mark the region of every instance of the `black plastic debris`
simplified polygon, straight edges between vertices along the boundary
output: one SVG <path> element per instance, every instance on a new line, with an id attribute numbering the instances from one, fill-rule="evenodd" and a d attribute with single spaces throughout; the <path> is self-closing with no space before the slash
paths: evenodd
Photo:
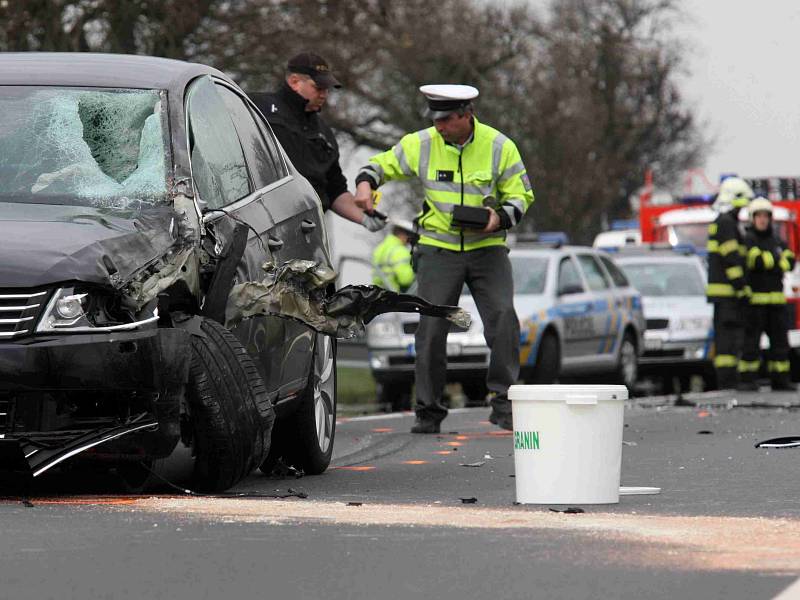
<path id="1" fill-rule="evenodd" d="M 559 513 L 570 514 L 576 514 L 585 513 L 584 509 L 577 507 L 569 507 L 565 509 L 559 509 L 550 507 L 549 510 L 553 512 Z"/>
<path id="2" fill-rule="evenodd" d="M 467 463 L 460 463 L 460 466 L 465 467 L 470 467 L 474 468 L 481 467 L 486 464 L 486 461 L 475 461 L 477 462 Z"/>
<path id="3" fill-rule="evenodd" d="M 701 430 L 697 432 L 697 434 L 702 435 L 709 435 L 713 434 L 713 431 L 707 430 Z"/>
<path id="4" fill-rule="evenodd" d="M 462 498 L 464 497 L 460 498 L 460 499 L 463 504 L 476 504 L 477 502 L 477 498 L 475 497 Z"/>
<path id="5" fill-rule="evenodd" d="M 352 506 L 356 507 L 364 505 L 363 504 L 362 502 L 358 502 L 352 501 L 347 503 L 347 506 Z"/>
<path id="6" fill-rule="evenodd" d="M 800 436 L 787 436 L 783 437 L 774 438 L 755 443 L 755 448 L 770 448 L 783 449 L 800 447 Z"/>

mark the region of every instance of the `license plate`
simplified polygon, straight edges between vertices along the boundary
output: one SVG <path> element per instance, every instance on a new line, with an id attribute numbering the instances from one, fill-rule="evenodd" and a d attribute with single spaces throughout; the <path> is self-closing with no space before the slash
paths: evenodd
<path id="1" fill-rule="evenodd" d="M 645 350 L 657 350 L 661 349 L 662 345 L 662 339 L 645 339 Z"/>
<path id="2" fill-rule="evenodd" d="M 447 344 L 447 355 L 449 356 L 460 355 L 462 351 L 462 349 L 461 345 L 457 344 Z"/>

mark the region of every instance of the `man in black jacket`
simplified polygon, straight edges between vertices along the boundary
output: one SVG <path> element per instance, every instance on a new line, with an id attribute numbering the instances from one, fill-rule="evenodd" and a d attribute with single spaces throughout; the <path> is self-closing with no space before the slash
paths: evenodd
<path id="1" fill-rule="evenodd" d="M 748 204 L 753 195 L 752 189 L 743 179 L 731 177 L 722 182 L 714 206 L 719 216 L 709 225 L 708 258 L 709 268 L 708 273 L 707 300 L 714 305 L 715 356 L 714 361 L 719 389 L 735 389 L 738 384 L 738 370 L 743 341 L 743 311 L 750 290 L 746 287 L 743 239 L 738 227 L 738 214 L 740 209 Z"/>
<path id="2" fill-rule="evenodd" d="M 368 214 L 356 205 L 353 194 L 347 189 L 347 182 L 339 164 L 339 147 L 333 132 L 320 116 L 320 112 L 327 100 L 330 89 L 341 87 L 339 82 L 332 73 L 327 62 L 317 54 L 304 52 L 291 58 L 287 65 L 285 81 L 276 93 L 249 93 L 251 98 L 264 115 L 295 168 L 311 183 L 319 196 L 324 211 L 329 210 L 372 231 L 382 229 L 386 222 L 378 213 Z"/>
<path id="3" fill-rule="evenodd" d="M 772 205 L 767 199 L 759 197 L 753 200 L 749 206 L 751 225 L 745 236 L 747 281 L 752 291 L 749 300 L 749 307 L 745 309 L 745 333 L 743 353 L 739 365 L 741 380 L 739 389 L 757 391 L 758 387 L 756 380 L 760 365 L 760 341 L 762 333 L 766 332 L 769 338 L 768 372 L 773 390 L 793 391 L 797 388 L 790 380 L 790 371 L 788 333 L 788 317 L 786 299 L 783 290 L 783 275 L 794 267 L 795 256 L 772 228 Z"/>

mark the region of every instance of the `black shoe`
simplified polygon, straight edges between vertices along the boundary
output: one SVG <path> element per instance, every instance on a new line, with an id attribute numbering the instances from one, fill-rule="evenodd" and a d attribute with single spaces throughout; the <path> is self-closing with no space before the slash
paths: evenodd
<path id="1" fill-rule="evenodd" d="M 797 391 L 797 385 L 789 381 L 780 381 L 771 383 L 771 389 L 774 391 Z"/>
<path id="2" fill-rule="evenodd" d="M 756 382 L 751 381 L 747 382 L 741 382 L 737 385 L 736 390 L 739 391 L 752 392 L 756 392 L 760 390 L 759 386 Z"/>
<path id="3" fill-rule="evenodd" d="M 513 422 L 511 414 L 506 414 L 498 413 L 493 410 L 489 417 L 489 422 L 503 429 L 511 431 L 513 430 Z"/>
<path id="4" fill-rule="evenodd" d="M 410 431 L 416 434 L 435 434 L 440 433 L 440 422 L 422 419 L 417 418 Z"/>

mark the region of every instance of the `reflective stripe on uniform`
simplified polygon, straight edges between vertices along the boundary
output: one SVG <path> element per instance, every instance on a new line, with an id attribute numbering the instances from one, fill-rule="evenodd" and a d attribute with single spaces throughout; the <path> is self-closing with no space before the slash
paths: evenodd
<path id="1" fill-rule="evenodd" d="M 790 361 L 786 360 L 781 361 L 769 361 L 767 366 L 770 373 L 786 373 L 790 372 Z"/>
<path id="2" fill-rule="evenodd" d="M 716 297 L 733 297 L 736 295 L 733 287 L 731 284 L 723 283 L 709 283 L 706 288 L 706 292 L 707 296 Z"/>
<path id="3" fill-rule="evenodd" d="M 425 238 L 429 238 L 450 244 L 460 244 L 461 240 L 461 236 L 442 232 L 437 232 L 426 230 L 420 230 L 420 243 L 425 243 Z M 465 231 L 463 235 L 464 243 L 469 243 L 476 242 L 491 238 L 505 239 L 505 232 L 501 231 L 484 234 L 475 234 Z"/>
<path id="4" fill-rule="evenodd" d="M 782 291 L 776 291 L 772 292 L 753 292 L 750 298 L 750 303 L 754 305 L 769 305 L 774 304 L 778 305 L 782 304 L 786 304 L 786 297 Z"/>
<path id="5" fill-rule="evenodd" d="M 526 168 L 522 161 L 518 161 L 512 165 L 508 166 L 500 176 L 497 183 L 502 183 L 514 175 L 524 172 Z"/>
<path id="6" fill-rule="evenodd" d="M 723 256 L 727 255 L 738 250 L 739 249 L 739 245 L 738 240 L 732 239 L 726 241 L 719 245 L 719 253 Z"/>
<path id="7" fill-rule="evenodd" d="M 744 272 L 741 266 L 734 266 L 726 269 L 725 272 L 726 275 L 730 280 L 744 277 Z"/>
<path id="8" fill-rule="evenodd" d="M 365 175 L 369 177 L 374 183 L 375 187 L 379 187 L 383 182 L 383 168 L 379 165 L 370 163 L 359 170 L 359 175 Z"/>
<path id="9" fill-rule="evenodd" d="M 743 360 L 739 360 L 738 365 L 738 371 L 741 373 L 745 373 L 758 372 L 760 365 L 760 360 L 749 361 Z"/>
<path id="10" fill-rule="evenodd" d="M 405 152 L 401 144 L 396 144 L 393 149 L 393 151 L 397 159 L 402 173 L 410 178 L 414 174 L 410 166 L 406 157 Z"/>
<path id="11" fill-rule="evenodd" d="M 708 232 L 710 235 L 714 235 L 717 233 L 718 229 L 718 224 L 716 223 L 710 223 L 708 227 Z"/>
<path id="12" fill-rule="evenodd" d="M 747 268 L 752 270 L 755 266 L 755 262 L 761 251 L 759 247 L 751 247 L 747 254 Z"/>
<path id="13" fill-rule="evenodd" d="M 717 368 L 736 368 L 738 363 L 738 359 L 735 355 L 719 354 L 714 358 L 714 366 Z"/>
<path id="14" fill-rule="evenodd" d="M 420 144 L 420 152 L 418 168 L 418 173 L 423 183 L 428 180 L 428 170 L 430 161 L 431 145 L 431 135 L 429 130 L 426 129 L 419 132 Z"/>
<path id="15" fill-rule="evenodd" d="M 492 162 L 492 173 L 498 174 L 500 165 L 502 158 L 502 154 L 503 146 L 508 139 L 504 134 L 498 132 L 493 141 Z"/>
<path id="16" fill-rule="evenodd" d="M 429 190 L 451 192 L 460 195 L 462 185 L 460 181 L 453 182 L 426 180 L 423 183 L 424 187 Z M 470 194 L 484 196 L 491 191 L 490 188 L 484 189 L 474 184 L 464 183 L 463 188 L 465 194 Z"/>
<path id="17" fill-rule="evenodd" d="M 765 269 L 769 270 L 775 267 L 775 260 L 774 256 L 771 251 L 767 250 L 761 251 L 761 256 Z"/>
<path id="18" fill-rule="evenodd" d="M 719 250 L 719 244 L 717 240 L 708 240 L 707 245 L 707 251 L 710 253 L 717 253 Z"/>

